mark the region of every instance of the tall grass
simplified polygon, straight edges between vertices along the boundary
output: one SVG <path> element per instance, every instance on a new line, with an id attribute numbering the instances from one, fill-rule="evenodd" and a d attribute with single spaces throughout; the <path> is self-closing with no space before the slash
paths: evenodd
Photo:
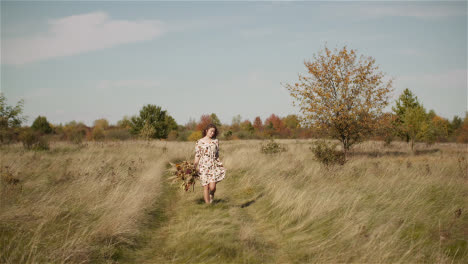
<path id="1" fill-rule="evenodd" d="M 467 145 L 453 144 L 418 145 L 416 154 L 410 153 L 407 144 L 395 142 L 389 147 L 384 147 L 382 142 L 367 142 L 356 146 L 344 166 L 322 166 L 310 150 L 312 140 L 278 140 L 287 146 L 287 151 L 272 155 L 264 155 L 260 150 L 262 141 L 221 141 L 220 157 L 227 170 L 226 178 L 218 184 L 214 204 L 204 204 L 201 187 L 198 183 L 193 193 L 167 188 L 165 169 L 168 161 L 193 158 L 194 143 L 188 142 L 150 142 L 136 141 L 89 144 L 83 147 L 67 144 L 53 143 L 49 152 L 24 151 L 19 145 L 2 147 L 0 160 L 3 174 L 7 168 L 21 183 L 13 184 L 2 181 L 0 223 L 0 262 L 15 263 L 51 262 L 56 263 L 122 262 L 139 263 L 329 263 L 343 262 L 400 263 L 428 262 L 461 263 L 468 257 L 468 184 Z M 143 225 L 152 221 L 158 225 Z"/>

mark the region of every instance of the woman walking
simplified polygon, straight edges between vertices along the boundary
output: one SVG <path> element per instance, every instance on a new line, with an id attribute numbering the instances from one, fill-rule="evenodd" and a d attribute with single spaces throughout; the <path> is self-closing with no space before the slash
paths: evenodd
<path id="1" fill-rule="evenodd" d="M 205 203 L 212 203 L 214 198 L 214 194 L 216 190 L 216 183 L 224 179 L 226 170 L 219 159 L 219 143 L 217 138 L 218 130 L 214 124 L 209 124 L 202 132 L 203 137 L 196 142 L 195 151 L 195 157 L 194 164 L 196 169 L 198 167 L 201 185 L 204 187 L 204 197 Z"/>

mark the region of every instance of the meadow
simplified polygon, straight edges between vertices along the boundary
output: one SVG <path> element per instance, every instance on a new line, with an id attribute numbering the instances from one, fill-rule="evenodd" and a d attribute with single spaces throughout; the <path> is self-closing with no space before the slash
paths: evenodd
<path id="1" fill-rule="evenodd" d="M 276 140 L 288 150 L 275 154 L 264 154 L 259 150 L 263 140 L 242 140 L 220 141 L 220 158 L 227 170 L 226 178 L 218 184 L 213 204 L 204 204 L 201 185 L 197 183 L 194 192 L 185 192 L 177 186 L 169 184 L 168 162 L 193 160 L 195 142 L 146 141 L 87 142 L 79 145 L 63 142 L 51 142 L 49 151 L 27 151 L 19 144 L 0 146 L 1 183 L 0 196 L 0 263 L 339 263 L 463 263 L 468 257 L 468 145 L 451 143 L 416 144 L 416 153 L 410 152 L 407 143 L 395 142 L 385 147 L 383 142 L 369 141 L 354 146 L 345 165 L 325 166 L 318 162 L 309 148 L 313 140 Z"/>

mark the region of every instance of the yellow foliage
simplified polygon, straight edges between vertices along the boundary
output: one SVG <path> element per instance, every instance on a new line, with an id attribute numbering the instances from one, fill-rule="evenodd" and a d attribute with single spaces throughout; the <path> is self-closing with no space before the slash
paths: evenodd
<path id="1" fill-rule="evenodd" d="M 189 141 L 195 141 L 202 138 L 202 132 L 200 131 L 196 131 L 192 132 L 188 138 Z"/>

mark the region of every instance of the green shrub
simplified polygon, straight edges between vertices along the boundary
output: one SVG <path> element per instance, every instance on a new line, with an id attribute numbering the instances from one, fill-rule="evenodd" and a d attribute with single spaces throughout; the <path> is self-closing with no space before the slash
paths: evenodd
<path id="1" fill-rule="evenodd" d="M 27 129 L 22 132 L 20 136 L 20 140 L 23 144 L 24 148 L 30 150 L 49 150 L 49 143 L 46 137 L 42 136 L 39 132 L 36 132 L 30 129 Z"/>
<path id="2" fill-rule="evenodd" d="M 329 144 L 326 142 L 322 140 L 313 143 L 313 146 L 311 147 L 310 148 L 314 155 L 317 160 L 321 163 L 327 166 L 336 164 L 343 165 L 345 162 L 345 157 L 343 152 L 339 151 L 336 150 L 337 143 L 333 144 Z"/>
<path id="3" fill-rule="evenodd" d="M 265 154 L 273 154 L 283 152 L 287 151 L 286 150 L 286 148 L 282 145 L 272 140 L 270 140 L 270 142 L 266 144 L 262 144 L 261 147 L 261 152 Z"/>
<path id="4" fill-rule="evenodd" d="M 47 120 L 46 117 L 40 116 L 38 116 L 33 123 L 31 127 L 32 130 L 45 134 L 49 134 L 53 132 L 53 130 L 50 124 Z"/>
<path id="5" fill-rule="evenodd" d="M 231 139 L 231 138 L 233 134 L 234 133 L 230 130 L 227 131 L 223 133 L 224 139 L 228 140 Z"/>

